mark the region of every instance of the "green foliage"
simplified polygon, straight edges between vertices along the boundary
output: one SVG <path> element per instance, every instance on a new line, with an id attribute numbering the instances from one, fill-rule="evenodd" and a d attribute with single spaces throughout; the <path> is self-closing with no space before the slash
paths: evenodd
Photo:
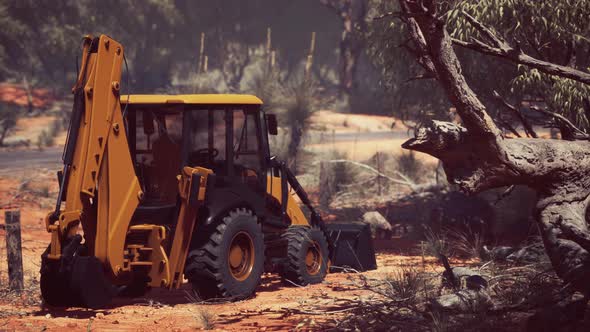
<path id="1" fill-rule="evenodd" d="M 449 10 L 447 19 L 452 37 L 467 41 L 478 40 L 489 41 L 465 19 L 463 12 L 468 13 L 500 36 L 513 46 L 518 46 L 524 53 L 541 60 L 572 67 L 584 71 L 590 70 L 590 26 L 587 21 L 590 16 L 590 2 L 585 0 L 556 0 L 542 1 L 520 0 L 465 0 L 448 2 Z M 512 65 L 517 70 L 508 80 L 511 94 L 520 98 L 543 100 L 549 109 L 564 115 L 581 128 L 588 130 L 590 126 L 587 116 L 590 111 L 589 95 L 590 87 L 572 80 L 545 74 L 537 70 L 523 66 Z"/>
<path id="2" fill-rule="evenodd" d="M 286 83 L 284 89 L 284 95 L 286 99 L 285 108 L 284 120 L 290 132 L 290 140 L 288 148 L 288 153 L 291 162 L 295 162 L 297 157 L 304 133 L 308 126 L 308 121 L 311 115 L 316 111 L 318 106 L 317 85 L 313 79 L 308 79 L 301 75 L 297 75 Z"/>
<path id="3" fill-rule="evenodd" d="M 44 147 L 53 146 L 54 144 L 54 136 L 50 135 L 52 134 L 46 130 L 43 130 L 39 135 L 37 141 L 37 146 L 40 150 Z"/>
<path id="4" fill-rule="evenodd" d="M 585 0 L 553 0 L 543 1 L 521 0 L 441 0 L 439 11 L 445 14 L 449 32 L 453 38 L 469 41 L 478 40 L 487 43 L 491 42 L 465 19 L 463 12 L 468 13 L 513 46 L 518 47 L 527 54 L 538 59 L 586 71 L 590 71 L 590 26 L 587 21 L 590 16 L 590 2 Z M 491 92 L 495 90 L 515 104 L 531 99 L 545 102 L 549 109 L 563 114 L 583 129 L 590 129 L 588 118 L 590 112 L 589 87 L 575 81 L 541 73 L 539 71 L 468 50 L 456 48 L 466 79 L 471 87 L 490 109 L 496 108 L 491 98 Z M 394 17 L 387 17 L 373 22 L 370 26 L 369 40 L 372 60 L 382 68 L 385 82 L 392 96 L 397 97 L 398 110 L 410 107 L 410 117 L 419 121 L 425 118 L 444 118 L 446 114 L 446 98 L 440 91 L 436 82 L 423 80 L 406 83 L 407 79 L 425 72 L 415 61 L 415 55 L 405 49 L 407 33 L 405 23 Z M 397 2 L 373 0 L 372 5 L 375 13 L 399 12 Z M 405 102 L 398 102 L 403 97 Z"/>
<path id="5" fill-rule="evenodd" d="M 273 27 L 273 49 L 280 48 L 281 60 L 292 67 L 301 60 L 301 51 L 307 48 L 308 40 L 302 37 L 319 27 L 324 31 L 318 36 L 317 63 L 334 62 L 333 51 L 337 46 L 339 38 L 339 18 L 326 11 L 322 12 L 316 9 L 325 9 L 319 2 L 308 2 L 296 5 L 270 0 L 250 2 L 230 0 L 221 0 L 213 2 L 206 0 L 166 0 L 162 1 L 120 0 L 40 1 L 32 0 L 7 0 L 0 3 L 0 81 L 21 81 L 23 76 L 30 78 L 32 85 L 53 87 L 56 92 L 68 91 L 75 79 L 76 69 L 76 58 L 80 56 L 81 37 L 88 33 L 96 35 L 103 33 L 109 35 L 123 43 L 129 66 L 131 89 L 137 93 L 152 93 L 175 84 L 184 84 L 196 71 L 200 33 L 205 32 L 205 53 L 208 57 L 210 69 L 221 68 L 228 57 L 227 46 L 239 42 L 246 46 L 259 45 L 265 40 L 267 27 Z M 305 15 L 307 24 L 296 30 L 291 29 Z M 277 11 L 287 10 L 290 15 L 276 15 Z M 127 88 L 126 71 L 124 71 L 123 90 Z"/>
<path id="6" fill-rule="evenodd" d="M 415 57 L 405 49 L 407 41 L 405 24 L 398 19 L 392 18 L 384 18 L 369 22 L 367 36 L 367 52 L 373 64 L 380 69 L 381 77 L 381 84 L 386 92 L 386 96 L 383 100 L 390 108 L 393 115 L 404 120 L 413 120 L 419 122 L 434 118 L 447 121 L 447 112 L 449 105 L 446 97 L 436 81 L 429 79 L 414 79 L 424 74 L 424 70 L 416 61 Z M 399 12 L 399 6 L 397 1 L 370 0 L 372 15 L 376 16 L 380 13 Z"/>

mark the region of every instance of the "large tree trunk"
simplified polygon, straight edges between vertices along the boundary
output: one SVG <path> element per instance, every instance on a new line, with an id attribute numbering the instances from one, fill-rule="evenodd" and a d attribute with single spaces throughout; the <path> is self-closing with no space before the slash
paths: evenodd
<path id="1" fill-rule="evenodd" d="M 590 273 L 590 232 L 586 219 L 586 212 L 590 199 L 590 147 L 588 142 L 541 139 L 504 139 L 493 142 L 454 124 L 434 121 L 431 126 L 421 129 L 415 137 L 404 143 L 403 148 L 424 152 L 433 155 L 441 160 L 449 182 L 456 184 L 466 193 L 475 193 L 486 189 L 515 184 L 526 185 L 536 190 L 539 196 L 536 212 L 536 218 L 547 252 L 558 275 L 577 289 L 590 295 L 590 284 L 586 281 Z"/>
<path id="2" fill-rule="evenodd" d="M 586 281 L 590 274 L 590 231 L 585 217 L 590 199 L 590 144 L 586 141 L 570 141 L 524 138 L 506 139 L 487 113 L 485 107 L 467 84 L 461 72 L 461 67 L 452 47 L 452 43 L 440 14 L 436 12 L 436 1 L 414 2 L 399 0 L 413 41 L 429 60 L 426 70 L 434 70 L 433 75 L 438 79 L 460 116 L 465 127 L 446 122 L 433 121 L 429 126 L 421 128 L 414 138 L 403 144 L 404 148 L 427 153 L 441 160 L 449 182 L 456 184 L 466 193 L 474 193 L 487 189 L 515 184 L 527 185 L 537 191 L 539 198 L 536 211 L 536 218 L 547 252 L 558 275 L 577 290 L 590 296 L 590 284 Z"/>

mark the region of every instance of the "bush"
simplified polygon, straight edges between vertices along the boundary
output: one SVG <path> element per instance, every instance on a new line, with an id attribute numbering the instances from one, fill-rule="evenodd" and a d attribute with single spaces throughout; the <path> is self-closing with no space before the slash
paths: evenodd
<path id="1" fill-rule="evenodd" d="M 53 137 L 48 131 L 44 130 L 43 130 L 38 137 L 37 142 L 37 146 L 40 150 L 44 147 L 53 146 L 55 142 Z"/>
<path id="2" fill-rule="evenodd" d="M 398 171 L 411 179 L 416 183 L 420 183 L 424 177 L 426 172 L 425 172 L 427 168 L 422 161 L 416 158 L 416 153 L 412 151 L 407 152 L 403 152 L 396 156 L 395 159 Z"/>
<path id="3" fill-rule="evenodd" d="M 0 146 L 3 146 L 4 139 L 16 125 L 18 117 L 18 108 L 10 106 L 4 104 L 0 104 Z"/>
<path id="4" fill-rule="evenodd" d="M 206 330 L 211 330 L 215 327 L 214 326 L 215 315 L 208 311 L 201 309 L 197 311 L 195 319 L 201 324 L 203 329 Z"/>
<path id="5" fill-rule="evenodd" d="M 386 294 L 393 299 L 413 299 L 419 294 L 424 282 L 420 276 L 419 271 L 412 267 L 402 267 L 401 269 L 397 269 L 393 272 L 387 275 L 385 279 L 387 286 Z"/>
<path id="6" fill-rule="evenodd" d="M 483 249 L 484 243 L 484 238 L 482 234 L 468 229 L 467 231 L 457 230 L 449 230 L 449 236 L 451 240 L 451 246 L 454 253 L 458 256 L 462 258 L 482 258 Z"/>
<path id="7" fill-rule="evenodd" d="M 320 188 L 319 192 L 320 198 L 320 204 L 323 208 L 327 209 L 332 199 L 335 195 L 337 193 L 348 189 L 348 185 L 357 180 L 357 170 L 351 165 L 347 163 L 336 163 L 324 162 L 321 164 L 320 177 Z M 336 150 L 332 150 L 326 154 L 326 160 L 335 160 L 346 159 L 346 154 Z"/>
<path id="8" fill-rule="evenodd" d="M 452 245 L 447 236 L 446 232 L 442 231 L 435 231 L 429 227 L 426 226 L 424 230 L 425 241 L 423 243 L 425 254 L 430 255 L 437 257 L 444 256 L 449 258 L 452 254 Z"/>
<path id="9" fill-rule="evenodd" d="M 62 128 L 62 120 L 58 119 L 55 119 L 51 124 L 49 130 L 49 136 L 54 137 L 55 137 L 58 135 Z"/>

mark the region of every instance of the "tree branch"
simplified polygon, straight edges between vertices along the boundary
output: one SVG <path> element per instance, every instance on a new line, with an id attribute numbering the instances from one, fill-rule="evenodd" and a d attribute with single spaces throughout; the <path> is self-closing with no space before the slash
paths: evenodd
<path id="1" fill-rule="evenodd" d="M 496 118 L 495 120 L 503 127 L 510 131 L 510 132 L 518 138 L 519 138 L 523 137 L 518 132 L 511 124 L 504 120 L 500 118 Z"/>
<path id="2" fill-rule="evenodd" d="M 487 113 L 485 107 L 467 83 L 463 75 L 461 65 L 452 48 L 452 43 L 443 20 L 435 16 L 436 1 L 429 1 L 425 4 L 418 4 L 412 1 L 400 0 L 400 6 L 406 15 L 404 20 L 408 26 L 410 35 L 420 52 L 427 55 L 430 66 L 424 68 L 435 74 L 450 100 L 455 106 L 466 128 L 474 133 L 493 140 L 502 138 L 502 133 Z"/>
<path id="3" fill-rule="evenodd" d="M 576 126 L 569 120 L 560 114 L 544 109 L 533 106 L 531 106 L 530 109 L 550 116 L 554 118 L 557 121 L 562 134 L 562 139 L 571 140 L 579 139 L 582 140 L 586 140 L 590 139 L 590 135 L 589 135 L 580 129 Z"/>
<path id="4" fill-rule="evenodd" d="M 496 35 L 493 31 L 485 26 L 480 22 L 466 12 L 461 10 L 462 13 L 471 24 L 486 37 L 491 41 L 494 46 L 501 49 L 507 46 L 509 47 L 505 41 L 501 38 Z"/>
<path id="5" fill-rule="evenodd" d="M 466 18 L 472 25 L 492 42 L 494 46 L 488 45 L 480 41 L 474 39 L 473 42 L 468 42 L 457 39 L 452 39 L 453 43 L 462 47 L 481 53 L 494 56 L 533 68 L 545 73 L 571 79 L 586 84 L 590 84 L 590 73 L 579 70 L 569 67 L 537 59 L 522 52 L 521 48 L 514 48 L 505 41 L 501 39 L 492 31 L 467 13 L 463 12 Z"/>
<path id="6" fill-rule="evenodd" d="M 408 186 L 413 192 L 416 187 L 416 184 L 406 176 L 397 171 L 397 173 L 403 180 L 396 179 L 389 176 L 368 165 L 359 162 L 343 159 L 338 159 L 334 160 L 330 160 L 326 162 L 333 163 L 349 163 L 365 169 L 370 171 L 394 183 Z"/>
<path id="7" fill-rule="evenodd" d="M 437 78 L 431 75 L 433 74 L 429 73 L 427 74 L 421 74 L 407 79 L 402 83 L 406 84 L 413 81 L 420 80 L 434 79 Z"/>
<path id="8" fill-rule="evenodd" d="M 514 106 L 510 104 L 503 98 L 502 98 L 498 92 L 494 90 L 493 95 L 504 107 L 515 115 L 519 120 L 522 124 L 525 131 L 526 135 L 534 138 L 538 138 L 538 136 L 534 130 L 532 126 L 519 110 Z"/>

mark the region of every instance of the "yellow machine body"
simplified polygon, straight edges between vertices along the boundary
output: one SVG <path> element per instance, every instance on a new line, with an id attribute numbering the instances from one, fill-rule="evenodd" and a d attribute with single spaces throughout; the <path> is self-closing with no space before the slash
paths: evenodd
<path id="1" fill-rule="evenodd" d="M 158 113 L 158 106 L 175 105 L 253 105 L 258 107 L 263 103 L 258 97 L 247 95 L 120 95 L 120 82 L 124 50 L 122 45 L 105 34 L 98 38 L 84 37 L 81 71 L 73 91 L 83 92 L 84 106 L 81 110 L 79 127 L 74 137 L 68 136 L 73 155 L 70 163 L 65 165 L 63 177 L 67 172 L 67 180 L 62 182 L 65 200 L 59 202 L 55 212 L 49 213 L 46 219 L 46 226 L 51 235 L 51 241 L 46 259 L 58 260 L 62 257 L 64 244 L 75 234 L 83 233 L 89 256 L 95 256 L 102 264 L 106 275 L 113 284 L 127 284 L 134 269 L 147 271 L 150 287 L 179 288 L 183 281 L 183 271 L 193 232 L 198 224 L 198 209 L 206 197 L 207 180 L 212 170 L 200 167 L 184 167 L 177 176 L 180 207 L 173 235 L 165 227 L 155 224 L 131 224 L 132 218 L 144 196 L 132 159 L 122 108 L 140 105 L 153 107 L 154 112 Z M 266 191 L 280 205 L 287 196 L 287 215 L 293 225 L 310 225 L 293 194 L 283 195 L 280 178 L 268 173 Z M 144 238 L 143 242 L 129 242 L 135 235 Z M 173 243 L 165 244 L 171 237 Z"/>

